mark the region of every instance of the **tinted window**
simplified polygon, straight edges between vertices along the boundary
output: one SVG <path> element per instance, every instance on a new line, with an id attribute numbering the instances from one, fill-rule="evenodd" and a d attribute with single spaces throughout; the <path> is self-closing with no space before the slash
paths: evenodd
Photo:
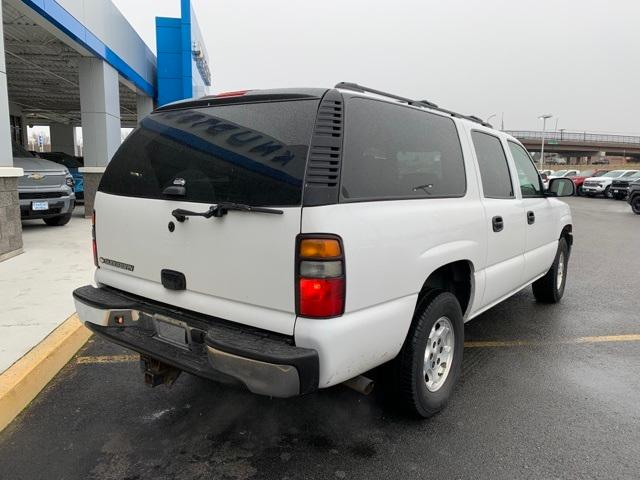
<path id="1" fill-rule="evenodd" d="M 506 157 L 501 142 L 497 137 L 477 131 L 472 131 L 472 137 L 474 146 L 480 169 L 483 188 L 484 196 L 488 198 L 513 198 L 514 194 L 510 174 Z"/>
<path id="2" fill-rule="evenodd" d="M 636 172 L 626 172 L 622 177 L 624 178 L 629 177 L 635 175 Z"/>
<path id="3" fill-rule="evenodd" d="M 103 192 L 120 195 L 153 198 L 177 198 L 163 196 L 162 191 L 170 185 L 184 183 L 187 194 L 178 200 L 206 203 L 236 202 L 254 205 L 273 205 L 290 206 L 300 204 L 308 148 L 318 105 L 316 100 L 233 105 L 158 112 L 145 118 L 140 125 L 126 140 L 114 156 L 105 172 L 100 187 Z"/>
<path id="4" fill-rule="evenodd" d="M 527 152 L 519 145 L 510 141 L 509 140 L 508 144 L 513 157 L 518 175 L 519 182 L 523 198 L 524 197 L 537 196 L 542 195 L 542 188 L 540 184 L 539 174 Z"/>
<path id="5" fill-rule="evenodd" d="M 450 119 L 408 107 L 368 99 L 353 99 L 347 104 L 345 141 L 343 157 L 341 196 L 344 200 L 354 200 L 396 198 L 462 196 L 466 191 L 466 181 L 462 152 L 454 122 Z"/>

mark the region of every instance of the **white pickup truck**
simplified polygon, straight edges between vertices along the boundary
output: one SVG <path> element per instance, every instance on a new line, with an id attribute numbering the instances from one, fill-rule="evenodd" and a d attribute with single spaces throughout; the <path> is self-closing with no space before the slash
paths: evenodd
<path id="1" fill-rule="evenodd" d="M 181 370 L 208 378 L 236 382 L 259 394 L 282 397 L 304 394 L 345 382 L 367 390 L 371 376 L 386 385 L 408 411 L 426 418 L 443 408 L 459 375 L 463 352 L 464 323 L 531 284 L 537 301 L 555 303 L 563 296 L 572 241 L 572 222 L 569 207 L 556 197 L 573 195 L 573 182 L 567 178 L 552 179 L 546 191 L 526 149 L 515 139 L 476 119 L 440 108 L 427 101 L 415 101 L 344 82 L 331 89 L 257 90 L 205 97 L 164 106 L 145 118 L 119 149 L 104 173 L 95 202 L 94 229 L 95 284 L 79 288 L 73 293 L 80 319 L 97 334 L 140 353 L 148 384 L 171 383 Z"/>

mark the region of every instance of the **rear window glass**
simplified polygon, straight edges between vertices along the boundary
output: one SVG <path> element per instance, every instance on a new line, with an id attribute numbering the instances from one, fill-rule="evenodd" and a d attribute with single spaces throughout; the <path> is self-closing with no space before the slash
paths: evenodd
<path id="1" fill-rule="evenodd" d="M 300 204 L 307 154 L 318 104 L 317 100 L 294 101 L 233 105 L 158 112 L 146 117 L 115 154 L 106 170 L 100 185 L 100 191 L 112 194 L 137 197 L 173 199 L 204 203 L 236 202 L 259 206 L 270 205 L 291 206 Z M 172 185 L 185 185 L 186 197 L 170 197 L 163 195 L 163 190 Z"/>
<path id="2" fill-rule="evenodd" d="M 452 120 L 420 110 L 373 100 L 356 98 L 347 104 L 345 141 L 342 174 L 341 197 L 347 201 L 424 197 L 445 197 L 464 196 L 466 189 L 466 180 L 462 152 L 455 124 Z"/>

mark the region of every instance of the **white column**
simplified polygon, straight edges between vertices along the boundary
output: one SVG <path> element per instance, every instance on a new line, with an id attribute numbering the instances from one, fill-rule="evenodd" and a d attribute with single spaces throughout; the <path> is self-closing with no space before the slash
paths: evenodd
<path id="1" fill-rule="evenodd" d="M 142 119 L 152 112 L 154 108 L 153 98 L 148 96 L 137 93 L 137 121 L 141 123 Z"/>
<path id="2" fill-rule="evenodd" d="M 75 155 L 74 127 L 72 125 L 57 123 L 50 123 L 51 151 L 58 152 L 63 152 L 71 155 Z"/>
<path id="3" fill-rule="evenodd" d="M 95 196 L 102 174 L 121 142 L 120 127 L 121 129 L 118 72 L 102 60 L 91 57 L 82 57 L 79 64 L 79 77 L 84 166 L 80 171 L 84 174 L 85 206 L 85 217 L 91 217 Z"/>
<path id="4" fill-rule="evenodd" d="M 13 167 L 11 140 L 9 117 L 9 106 L 7 82 L 5 55 L 3 27 L 2 22 L 2 12 L 0 8 L 0 168 L 5 169 L 9 167 Z M 3 171 L 0 171 L 1 176 Z"/>
<path id="5" fill-rule="evenodd" d="M 84 158 L 85 167 L 98 167 L 104 169 L 120 144 L 120 115 L 119 84 L 117 71 L 101 59 L 90 57 L 82 57 L 79 64 L 79 79 Z"/>
<path id="6" fill-rule="evenodd" d="M 22 239 L 21 218 L 17 188 L 17 183 L 24 171 L 20 168 L 13 168 L 13 162 L 9 116 L 9 106 L 6 69 L 2 15 L 2 8 L 0 8 L 0 261 L 5 260 L 22 252 Z"/>

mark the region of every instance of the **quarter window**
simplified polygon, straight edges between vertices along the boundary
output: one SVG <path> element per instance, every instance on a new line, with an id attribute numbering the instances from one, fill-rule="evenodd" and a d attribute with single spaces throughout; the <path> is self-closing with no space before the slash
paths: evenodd
<path id="1" fill-rule="evenodd" d="M 342 172 L 341 197 L 344 201 L 387 199 L 443 197 L 464 196 L 466 189 L 466 179 L 462 152 L 456 127 L 451 119 L 409 107 L 373 100 L 354 98 L 347 104 L 345 141 Z"/>
<path id="2" fill-rule="evenodd" d="M 542 196 L 542 189 L 538 172 L 524 148 L 514 142 L 508 141 L 508 144 L 514 160 L 517 172 L 522 195 L 523 197 Z"/>
<path id="3" fill-rule="evenodd" d="M 472 131 L 472 138 L 480 170 L 484 194 L 485 198 L 514 198 L 514 192 L 506 156 L 499 138 L 479 131 Z"/>

